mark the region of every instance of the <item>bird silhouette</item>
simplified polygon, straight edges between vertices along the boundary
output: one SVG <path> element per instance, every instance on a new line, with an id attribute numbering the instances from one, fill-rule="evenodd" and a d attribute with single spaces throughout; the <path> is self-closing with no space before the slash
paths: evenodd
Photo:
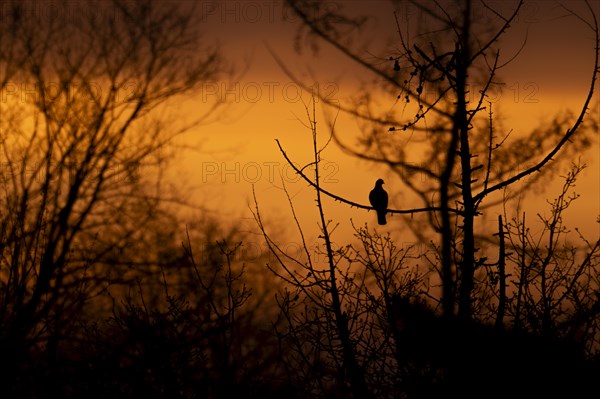
<path id="1" fill-rule="evenodd" d="M 380 225 L 386 225 L 386 218 L 388 202 L 388 195 L 382 186 L 384 183 L 383 179 L 378 179 L 375 184 L 374 189 L 370 191 L 369 195 L 369 199 L 370 203 L 377 213 L 378 223 Z"/>

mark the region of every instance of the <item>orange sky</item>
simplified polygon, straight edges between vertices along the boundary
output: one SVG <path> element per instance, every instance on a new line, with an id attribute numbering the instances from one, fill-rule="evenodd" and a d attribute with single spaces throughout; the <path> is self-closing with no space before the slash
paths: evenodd
<path id="1" fill-rule="evenodd" d="M 324 44 L 316 57 L 307 48 L 301 55 L 294 52 L 293 41 L 298 22 L 276 1 L 225 1 L 221 2 L 203 2 L 206 15 L 204 30 L 208 40 L 218 40 L 226 56 L 242 69 L 247 68 L 237 82 L 207 82 L 198 95 L 186 104 L 192 115 L 216 99 L 228 100 L 227 111 L 218 122 L 194 130 L 185 137 L 192 143 L 202 144 L 199 152 L 188 151 L 178 158 L 173 174 L 194 187 L 194 199 L 237 224 L 254 228 L 249 209 L 252 205 L 252 184 L 256 189 L 263 216 L 277 226 L 292 226 L 289 207 L 280 183 L 282 172 L 304 226 L 315 235 L 316 217 L 313 192 L 295 177 L 278 151 L 274 140 L 279 139 L 293 159 L 304 162 L 310 158 L 311 134 L 303 125 L 306 115 L 303 103 L 310 101 L 310 93 L 304 91 L 280 69 L 267 48 L 272 49 L 300 78 L 317 82 L 321 93 L 343 101 L 357 94 L 357 82 L 366 76 L 364 71 L 352 64 L 342 55 Z M 507 87 L 494 102 L 495 110 L 503 113 L 506 127 L 514 129 L 515 133 L 524 132 L 567 108 L 578 110 L 586 96 L 593 65 L 593 44 L 590 31 L 574 18 L 560 18 L 565 12 L 553 2 L 537 1 L 526 7 L 523 18 L 517 22 L 503 43 L 504 54 L 508 59 L 518 49 L 527 33 L 527 43 L 521 55 L 501 72 Z M 324 152 L 326 184 L 330 190 L 353 201 L 367 204 L 367 196 L 375 181 L 383 172 L 343 154 L 332 145 Z M 599 231 L 595 218 L 599 214 L 600 150 L 596 141 L 593 149 L 580 157 L 589 165 L 576 188 L 581 197 L 566 216 L 572 227 L 578 226 L 589 239 L 597 239 Z M 344 6 L 357 14 L 368 13 L 371 17 L 364 38 L 373 43 L 374 52 L 381 50 L 381 44 L 396 34 L 392 11 L 402 9 L 404 2 L 394 8 L 390 1 L 343 1 Z M 350 218 L 358 227 L 367 223 L 375 227 L 375 215 L 327 200 L 326 207 L 328 217 L 341 224 L 336 235 L 341 242 L 351 235 Z M 350 143 L 359 131 L 352 117 L 340 114 L 337 123 L 338 130 Z M 546 196 L 537 194 L 528 200 L 532 210 L 541 211 L 545 205 L 544 199 L 556 195 L 559 185 L 549 185 Z M 391 207 L 404 208 L 403 194 L 395 191 L 394 181 L 387 180 L 385 188 L 392 194 Z M 385 228 L 377 227 L 382 231 L 397 231 L 399 220 L 396 216 Z M 568 2 L 569 6 L 582 10 L 582 2 Z M 600 1 L 592 2 L 600 18 Z M 321 138 L 328 136 L 322 122 Z M 392 105 L 394 98 L 381 100 Z M 490 1 L 490 5 L 511 3 Z M 497 216 L 490 215 L 488 220 L 495 221 Z M 594 106 L 599 104 L 597 95 Z"/>

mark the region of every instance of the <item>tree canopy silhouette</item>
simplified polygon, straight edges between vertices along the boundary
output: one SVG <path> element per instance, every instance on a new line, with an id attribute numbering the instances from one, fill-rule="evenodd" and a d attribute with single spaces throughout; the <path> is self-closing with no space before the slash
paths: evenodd
<path id="1" fill-rule="evenodd" d="M 0 378 L 8 383 L 2 386 L 17 391 L 28 384 L 19 375 L 28 365 L 25 355 L 33 350 L 45 350 L 49 359 L 56 356 L 58 343 L 73 327 L 73 319 L 87 303 L 87 299 L 103 291 L 111 280 L 119 281 L 122 272 L 113 261 L 130 243 L 143 237 L 143 229 L 167 194 L 153 190 L 149 182 L 158 182 L 163 157 L 172 138 L 189 127 L 182 123 L 169 126 L 163 112 L 172 100 L 193 91 L 202 81 L 219 77 L 225 69 L 217 48 L 201 36 L 192 3 L 132 2 L 116 0 L 91 5 L 68 2 L 53 4 L 3 1 L 0 31 L 0 89 L 4 97 L 0 104 L 0 153 L 2 158 L 0 228 Z M 212 112 L 209 106 L 199 114 Z"/>
<path id="2" fill-rule="evenodd" d="M 366 18 L 347 16 L 341 7 L 329 7 L 315 0 L 287 0 L 287 4 L 301 20 L 296 39 L 298 48 L 307 44 L 315 51 L 326 45 L 347 61 L 354 62 L 374 79 L 364 84 L 364 92 L 346 103 L 319 97 L 320 102 L 333 108 L 336 116 L 326 121 L 328 140 L 318 141 L 315 100 L 306 110 L 314 157 L 307 165 L 294 165 L 294 155 L 277 139 L 282 156 L 315 192 L 320 245 L 317 255 L 309 247 L 289 193 L 288 197 L 304 252 L 300 257 L 288 257 L 270 235 L 255 194 L 255 218 L 275 258 L 268 266 L 287 286 L 277 299 L 286 326 L 278 327 L 278 338 L 286 351 L 284 363 L 305 395 L 323 397 L 490 397 L 583 394 L 598 371 L 600 241 L 577 237 L 578 245 L 567 239 L 562 214 L 578 198 L 571 190 L 584 165 L 573 160 L 573 155 L 588 148 L 597 139 L 598 119 L 592 108 L 599 72 L 600 40 L 596 9 L 584 1 L 582 14 L 562 5 L 568 17 L 579 21 L 592 34 L 587 46 L 593 56 L 579 110 L 558 116 L 525 135 L 514 137 L 499 125 L 491 97 L 492 88 L 500 86 L 499 70 L 515 56 L 501 53 L 501 39 L 525 11 L 524 0 L 491 5 L 485 2 L 409 2 L 431 22 L 411 29 L 408 17 L 397 12 L 390 28 L 397 32 L 396 46 L 378 55 L 352 45 Z M 338 224 L 327 218 L 323 198 L 328 195 L 338 206 L 371 210 L 364 197 L 346 198 L 323 186 L 319 172 L 322 157 L 331 141 L 358 158 L 386 166 L 391 173 L 386 182 L 414 192 L 422 206 L 388 210 L 388 214 L 398 214 L 427 250 L 419 253 L 366 226 L 355 228 L 356 242 L 343 245 L 332 238 Z M 542 179 L 559 174 L 567 165 L 563 189 L 550 204 L 550 216 L 538 215 L 542 231 L 532 232 L 517 199 Z M 363 129 L 357 145 L 350 145 L 347 133 L 335 129 L 339 110 L 355 117 Z M 498 216 L 497 231 L 477 229 L 483 214 Z M 292 68 L 274 54 L 281 67 L 299 83 Z M 493 250 L 483 254 L 480 247 L 491 244 Z M 384 98 L 395 107 L 379 107 Z M 500 202 L 491 196 L 501 192 Z M 307 174 L 309 164 L 315 175 Z"/>

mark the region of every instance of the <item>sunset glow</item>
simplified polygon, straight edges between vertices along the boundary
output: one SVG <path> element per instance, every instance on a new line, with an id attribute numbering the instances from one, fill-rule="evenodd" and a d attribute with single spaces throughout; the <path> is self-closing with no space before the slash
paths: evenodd
<path id="1" fill-rule="evenodd" d="M 36 1 L 3 0 L 0 4 L 0 398 L 259 398 L 420 399 L 424 398 L 595 397 L 600 360 L 600 0 L 553 1 L 499 0 L 180 0 Z"/>

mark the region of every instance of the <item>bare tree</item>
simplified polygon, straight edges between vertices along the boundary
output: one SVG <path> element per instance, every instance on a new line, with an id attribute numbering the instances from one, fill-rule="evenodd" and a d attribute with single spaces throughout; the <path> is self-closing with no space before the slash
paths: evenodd
<path id="1" fill-rule="evenodd" d="M 346 151 L 360 158 L 385 165 L 423 202 L 423 207 L 388 211 L 389 213 L 412 214 L 423 212 L 433 232 L 439 235 L 441 264 L 439 270 L 443 293 L 441 298 L 445 315 L 472 318 L 476 271 L 486 262 L 479 252 L 476 222 L 481 212 L 498 202 L 487 201 L 488 195 L 511 186 L 513 196 L 519 195 L 545 174 L 549 175 L 556 169 L 550 167 L 550 162 L 570 159 L 571 155 L 589 146 L 594 140 L 591 135 L 597 128 L 597 120 L 587 117 L 594 94 L 598 72 L 598 23 L 593 7 L 586 2 L 587 15 L 579 15 L 565 6 L 565 10 L 574 18 L 578 18 L 595 35 L 589 50 L 596 56 L 590 68 L 589 89 L 583 96 L 583 105 L 575 115 L 557 116 L 550 125 L 541 126 L 525 137 L 509 138 L 510 132 L 498 134 L 489 100 L 490 90 L 500 85 L 499 69 L 511 60 L 500 57 L 499 41 L 523 9 L 523 0 L 511 4 L 508 10 L 495 9 L 484 2 L 465 1 L 450 8 L 436 2 L 427 5 L 417 1 L 413 5 L 432 21 L 417 35 L 410 31 L 401 15 L 396 15 L 399 49 L 382 59 L 389 59 L 389 64 L 366 61 L 348 42 L 354 32 L 346 27 L 359 26 L 363 20 L 346 17 L 337 9 L 328 8 L 310 0 L 289 0 L 288 4 L 304 22 L 297 41 L 308 40 L 314 46 L 323 41 L 385 83 L 381 92 L 390 94 L 400 109 L 398 113 L 377 111 L 371 95 L 362 96 L 349 105 L 330 104 L 357 117 L 365 126 L 363 137 L 357 149 L 346 144 L 347 139 L 332 129 L 333 139 Z M 405 217 L 406 223 L 424 243 L 429 243 L 428 234 L 423 233 L 424 224 Z M 402 137 L 409 132 L 423 159 L 416 162 Z M 337 196 L 321 189 L 323 193 L 350 205 L 370 209 L 350 199 Z M 484 18 L 475 19 L 476 7 L 487 10 Z M 470 91 L 472 87 L 483 87 L 477 94 Z M 526 176 L 527 184 L 517 186 Z M 294 74 L 280 61 L 287 73 Z M 305 180 L 316 186 L 305 174 Z"/>
<path id="2" fill-rule="evenodd" d="M 215 78 L 223 71 L 223 63 L 216 48 L 202 39 L 191 3 L 115 2 L 98 4 L 93 12 L 85 5 L 63 2 L 53 9 L 59 15 L 32 12 L 35 3 L 7 2 L 2 3 L 4 21 L 0 29 L 0 88 L 5 98 L 0 104 L 0 151 L 2 156 L 0 238 L 0 352 L 3 366 L 2 379 L 9 382 L 7 386 L 18 390 L 19 369 L 26 367 L 25 354 L 33 348 L 56 353 L 56 344 L 48 345 L 50 335 L 59 341 L 70 331 L 64 320 L 76 314 L 89 296 L 104 289 L 111 273 L 114 278 L 119 271 L 104 269 L 102 260 L 127 245 L 127 240 L 142 237 L 144 225 L 165 196 L 158 185 L 147 184 L 160 178 L 161 152 L 174 136 L 186 130 L 190 125 L 172 123 L 163 117 L 172 99 L 194 90 L 200 82 Z"/>
<path id="3" fill-rule="evenodd" d="M 348 315 L 345 309 L 344 297 L 348 294 L 348 285 L 340 286 L 338 280 L 339 269 L 337 263 L 339 258 L 335 256 L 330 235 L 331 226 L 326 222 L 321 199 L 321 192 L 317 189 L 317 206 L 319 213 L 319 221 L 325 249 L 323 253 L 326 257 L 327 265 L 324 270 L 319 270 L 319 266 L 314 264 L 307 244 L 303 241 L 303 249 L 307 257 L 305 262 L 288 257 L 268 235 L 259 211 L 256 196 L 255 201 L 256 205 L 255 218 L 263 234 L 270 249 L 276 258 L 276 264 L 283 268 L 283 274 L 277 271 L 274 265 L 270 268 L 285 281 L 290 282 L 297 292 L 287 292 L 278 302 L 284 318 L 288 320 L 291 341 L 302 361 L 293 361 L 289 366 L 291 370 L 303 370 L 307 365 L 309 374 L 303 381 L 309 384 L 306 390 L 308 395 L 317 391 L 346 392 L 345 384 L 349 384 L 352 396 L 366 398 L 371 396 L 366 384 L 365 372 L 357 358 L 357 349 L 351 335 Z M 320 154 L 322 149 L 318 149 L 316 124 L 313 104 L 313 116 L 309 116 L 313 142 L 315 173 L 315 183 L 319 187 L 319 174 Z M 334 377 L 334 382 L 331 388 L 327 382 L 319 380 L 321 375 L 309 375 L 313 368 L 328 367 L 343 374 L 339 378 Z M 301 292 L 310 303 L 300 315 L 303 320 L 298 321 L 293 309 Z M 315 322 L 317 330 L 313 332 L 313 340 L 307 342 L 298 335 L 304 335 L 302 329 Z M 332 354 L 333 358 L 322 358 L 321 340 L 340 340 L 339 348 L 327 344 L 323 353 L 324 357 Z M 339 367 L 330 367 L 329 362 L 338 363 Z M 306 359 L 306 350 L 311 351 L 310 359 Z M 294 268 L 287 265 L 288 260 L 294 263 Z M 313 349 L 307 349 L 304 345 L 310 345 Z M 298 323 L 301 331 L 295 330 Z M 317 383 L 317 387 L 311 386 Z"/>
<path id="4" fill-rule="evenodd" d="M 389 235 L 383 236 L 364 227 L 356 229 L 357 244 L 333 245 L 332 235 L 335 225 L 326 219 L 323 203 L 316 194 L 322 241 L 317 252 L 307 244 L 291 198 L 290 205 L 305 252 L 299 257 L 290 256 L 276 242 L 266 226 L 256 201 L 255 218 L 274 257 L 267 267 L 287 285 L 277 296 L 283 322 L 276 330 L 285 366 L 292 384 L 312 397 L 397 397 L 438 397 L 446 394 L 478 398 L 484 391 L 488 397 L 503 397 L 518 392 L 523 395 L 546 395 L 571 392 L 586 392 L 596 370 L 593 359 L 597 358 L 598 289 L 597 284 L 599 243 L 588 244 L 582 258 L 577 247 L 564 244 L 560 236 L 567 232 L 561 224 L 562 213 L 574 198 L 567 194 L 581 168 L 575 168 L 566 178 L 565 188 L 552 206 L 550 219 L 543 220 L 549 231 L 534 236 L 529 233 L 522 249 L 515 243 L 521 236 L 521 228 L 499 222 L 499 255 L 497 263 L 486 262 L 488 280 L 479 280 L 472 295 L 478 299 L 476 311 L 477 322 L 439 316 L 430 303 L 438 303 L 432 293 L 425 265 L 439 263 L 440 259 L 434 251 L 419 254 L 410 247 L 398 248 Z M 316 124 L 311 120 L 315 159 L 315 193 L 319 193 L 319 164 L 324 148 L 316 145 Z M 552 242 L 543 247 L 539 244 L 547 237 Z M 520 253 L 527 253 L 524 261 Z"/>
<path id="5" fill-rule="evenodd" d="M 600 309 L 600 287 L 598 283 L 600 240 L 588 241 L 576 228 L 574 233 L 565 223 L 564 216 L 567 211 L 580 196 L 573 191 L 577 178 L 585 166 L 573 163 L 572 169 L 564 176 L 564 185 L 554 201 L 548 201 L 549 209 L 536 215 L 537 223 L 527 220 L 526 213 L 516 209 L 511 216 L 506 215 L 506 251 L 504 255 L 500 254 L 500 260 L 504 261 L 513 278 L 507 278 L 504 287 L 500 288 L 499 273 L 492 273 L 490 281 L 494 283 L 490 290 L 499 297 L 505 296 L 507 322 L 516 330 L 532 331 L 544 337 L 566 340 L 580 346 L 580 350 L 591 357 L 598 355 L 598 316 Z M 531 225 L 541 226 L 541 231 L 531 232 Z"/>
<path id="6" fill-rule="evenodd" d="M 289 4 L 303 22 L 297 41 L 307 40 L 316 47 L 320 39 L 385 82 L 384 92 L 392 93 L 414 117 L 404 119 L 389 112 L 380 115 L 368 93 L 351 105 L 330 104 L 361 119 L 367 128 L 360 148 L 351 148 L 335 129 L 335 117 L 328 123 L 332 139 L 345 150 L 361 158 L 386 165 L 423 201 L 421 208 L 389 209 L 389 214 L 423 214 L 432 230 L 426 230 L 406 219 L 419 239 L 432 249 L 417 259 L 440 275 L 442 297 L 435 296 L 422 269 L 414 269 L 407 252 L 397 249 L 393 241 L 364 229 L 357 229 L 358 246 L 334 246 L 331 236 L 336 224 L 326 218 L 322 198 L 326 195 L 351 208 L 373 210 L 352 199 L 341 197 L 323 187 L 319 177 L 320 160 L 326 145 L 318 147 L 314 112 L 307 114 L 312 135 L 314 159 L 304 166 L 295 166 L 292 155 L 277 141 L 280 151 L 291 167 L 315 190 L 323 265 L 316 262 L 305 242 L 299 219 L 293 214 L 306 253 L 300 258 L 289 257 L 278 247 L 266 228 L 256 200 L 255 217 L 276 259 L 269 268 L 289 286 L 277 299 L 288 328 L 278 331 L 293 383 L 305 388 L 308 395 L 327 397 L 439 397 L 443 395 L 470 397 L 505 397 L 512 394 L 545 395 L 585 390 L 598 368 L 583 355 L 594 358 L 597 353 L 588 349 L 597 343 L 597 243 L 587 242 L 582 258 L 572 247 L 559 245 L 562 213 L 571 200 L 566 194 L 578 171 L 568 174 L 565 189 L 555 202 L 549 219 L 542 219 L 548 231 L 535 238 L 519 231 L 523 227 L 518 220 L 508 224 L 499 218 L 497 241 L 476 232 L 478 217 L 499 202 L 488 199 L 492 193 L 505 192 L 504 202 L 522 195 L 541 176 L 557 173 L 562 160 L 591 144 L 598 123 L 588 115 L 599 71 L 599 30 L 594 10 L 588 2 L 586 18 L 566 9 L 594 32 L 590 50 L 595 55 L 582 108 L 573 116 L 561 116 L 521 138 L 512 139 L 507 132 L 500 135 L 489 97 L 491 88 L 500 83 L 496 75 L 504 62 L 498 48 L 499 40 L 522 11 L 523 2 L 515 2 L 508 13 L 481 2 L 476 4 L 489 9 L 489 20 L 473 20 L 475 2 L 467 1 L 447 10 L 438 3 L 415 5 L 437 22 L 412 43 L 398 22 L 399 50 L 388 58 L 392 66 L 388 70 L 364 60 L 347 43 L 348 28 L 361 23 L 310 0 L 289 0 Z M 398 137 L 409 131 L 424 150 L 425 161 L 415 165 L 405 144 Z M 499 255 L 495 263 L 479 252 L 479 245 L 491 242 L 498 243 Z M 474 79 L 485 84 L 479 94 L 468 93 Z M 511 169 L 524 164 L 529 166 L 511 175 Z M 527 184 L 515 185 L 528 176 Z"/>
<path id="7" fill-rule="evenodd" d="M 247 397 L 280 397 L 286 392 L 278 359 L 278 345 L 270 331 L 276 315 L 270 300 L 277 285 L 271 281 L 269 285 L 261 284 L 261 277 L 268 276 L 262 262 L 267 259 L 264 252 L 245 252 L 244 247 L 252 238 L 235 228 L 229 229 L 210 217 L 189 220 L 191 228 L 182 230 L 171 220 L 157 217 L 162 223 L 152 223 L 145 229 L 148 235 L 157 234 L 158 243 L 146 238 L 142 244 L 154 243 L 143 249 L 147 254 L 146 264 L 136 257 L 129 277 L 120 284 L 114 282 L 100 299 L 110 301 L 108 311 L 86 308 L 83 320 L 73 318 L 62 321 L 68 324 L 69 337 L 60 343 L 59 354 L 51 365 L 35 356 L 28 357 L 37 361 L 19 378 L 30 383 L 18 391 L 18 397 L 113 397 L 194 398 L 199 396 L 212 398 Z M 120 256 L 119 261 L 128 261 L 128 254 Z"/>

